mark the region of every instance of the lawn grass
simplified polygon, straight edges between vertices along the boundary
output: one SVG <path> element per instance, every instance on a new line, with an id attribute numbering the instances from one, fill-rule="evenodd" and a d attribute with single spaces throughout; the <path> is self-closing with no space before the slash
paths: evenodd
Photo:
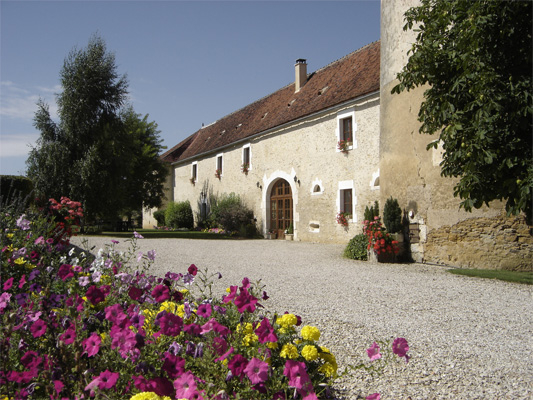
<path id="1" fill-rule="evenodd" d="M 151 229 L 140 229 L 136 231 L 146 239 L 174 238 L 181 239 L 206 239 L 210 240 L 225 239 L 239 239 L 238 237 L 234 237 L 224 234 L 210 233 L 198 231 L 170 231 Z M 133 237 L 133 232 L 130 231 L 126 232 L 117 232 L 105 231 L 97 234 L 89 234 L 85 236 L 100 236 L 122 238 L 129 238 Z"/>
<path id="2" fill-rule="evenodd" d="M 509 282 L 533 285 L 533 272 L 520 272 L 516 271 L 496 270 L 470 269 L 465 269 L 455 268 L 453 269 L 449 269 L 448 272 L 459 275 L 465 275 L 465 276 L 482 278 L 491 279 L 496 279 Z"/>

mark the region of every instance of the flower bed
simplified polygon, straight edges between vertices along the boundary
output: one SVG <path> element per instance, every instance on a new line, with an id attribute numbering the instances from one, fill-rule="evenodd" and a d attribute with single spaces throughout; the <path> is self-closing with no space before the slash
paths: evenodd
<path id="1" fill-rule="evenodd" d="M 215 297 L 211 289 L 220 275 L 192 266 L 182 273 L 169 272 L 162 278 L 147 273 L 156 256 L 155 252 L 139 253 L 137 243 L 143 237 L 136 232 L 130 240 L 130 249 L 126 254 L 115 251 L 113 241 L 94 256 L 80 250 L 65 248 L 64 244 L 46 236 L 54 222 L 40 217 L 5 215 L 6 226 L 2 233 L 2 265 L 0 307 L 0 398 L 102 399 L 251 399 L 328 398 L 335 377 L 348 371 L 338 372 L 335 356 L 319 343 L 320 333 L 316 327 L 303 324 L 301 318 L 293 314 L 273 314 L 265 311 L 260 304 L 269 298 L 262 286 L 244 277 L 240 285 L 230 286 L 224 296 Z M 379 345 L 375 342 L 367 352 L 372 364 L 354 367 L 371 369 L 381 357 Z M 399 338 L 393 343 L 392 352 L 408 360 L 406 340 Z M 376 393 L 368 398 L 380 398 Z"/>

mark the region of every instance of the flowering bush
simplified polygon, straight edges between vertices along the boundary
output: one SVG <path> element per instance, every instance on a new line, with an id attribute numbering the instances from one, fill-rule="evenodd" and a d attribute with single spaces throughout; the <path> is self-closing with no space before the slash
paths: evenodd
<path id="1" fill-rule="evenodd" d="M 387 256 L 393 256 L 398 254 L 399 250 L 398 242 L 392 238 L 390 234 L 386 232 L 383 227 L 379 216 L 375 216 L 373 221 L 366 220 L 363 222 L 364 226 L 364 232 L 368 239 L 368 245 L 367 249 L 371 251 L 375 251 L 378 256 L 382 255 Z"/>
<path id="2" fill-rule="evenodd" d="M 337 223 L 343 226 L 347 227 L 348 225 L 348 221 L 351 217 L 351 214 L 349 213 L 343 212 L 339 212 L 337 215 L 336 219 Z"/>
<path id="3" fill-rule="evenodd" d="M 247 174 L 249 171 L 249 163 L 243 163 L 241 166 L 241 171 L 245 174 Z"/>
<path id="4" fill-rule="evenodd" d="M 148 271 L 156 256 L 155 251 L 140 252 L 136 242 L 143 237 L 135 231 L 127 253 L 116 252 L 114 240 L 94 256 L 73 248 L 67 252 L 63 245 L 39 235 L 48 228 L 46 220 L 31 221 L 25 218 L 8 216 L 10 223 L 2 235 L 2 270 L 0 292 L 0 398 L 19 399 L 87 399 L 92 398 L 141 400 L 156 399 L 286 399 L 293 398 L 316 399 L 327 396 L 332 382 L 338 375 L 335 355 L 319 344 L 320 332 L 316 327 L 302 324 L 301 318 L 293 314 L 273 314 L 264 310 L 260 304 L 269 298 L 261 285 L 244 278 L 239 286 L 230 286 L 223 297 L 216 297 L 211 290 L 220 273 L 210 274 L 191 265 L 185 273 L 168 272 L 163 278 L 150 275 Z M 408 360 L 406 340 L 399 338 L 392 345 L 393 353 Z M 372 363 L 381 358 L 380 347 L 373 346 L 368 354 Z"/>

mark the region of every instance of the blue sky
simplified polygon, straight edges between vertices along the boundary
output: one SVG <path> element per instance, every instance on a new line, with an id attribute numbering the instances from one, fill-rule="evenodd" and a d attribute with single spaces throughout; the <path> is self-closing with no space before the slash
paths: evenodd
<path id="1" fill-rule="evenodd" d="M 380 38 L 380 1 L 174 1 L 12 1 L 0 0 L 0 82 L 0 174 L 24 174 L 29 145 L 34 143 L 40 134 L 33 126 L 33 118 L 39 97 L 49 104 L 53 119 L 57 121 L 55 94 L 61 91 L 59 74 L 65 58 L 72 49 L 86 47 L 90 36 L 97 33 L 106 41 L 108 51 L 114 52 L 119 73 L 128 75 L 130 100 L 138 114 L 149 114 L 149 120 L 157 123 L 165 146 L 170 148 L 200 128 L 281 88 L 294 81 L 294 61 L 299 58 L 306 58 L 310 73 Z"/>

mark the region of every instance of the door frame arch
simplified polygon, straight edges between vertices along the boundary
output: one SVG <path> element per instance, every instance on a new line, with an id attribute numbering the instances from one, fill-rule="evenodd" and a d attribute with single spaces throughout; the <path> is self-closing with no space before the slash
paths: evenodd
<path id="1" fill-rule="evenodd" d="M 275 171 L 268 176 L 263 176 L 263 184 L 261 208 L 262 208 L 263 232 L 266 233 L 270 227 L 270 214 L 271 210 L 270 201 L 270 195 L 273 187 L 279 179 L 283 179 L 288 182 L 291 189 L 292 195 L 293 210 L 292 211 L 293 218 L 294 236 L 295 241 L 298 237 L 298 231 L 299 213 L 297 212 L 298 198 L 298 187 L 294 180 L 296 174 L 293 168 L 290 174 L 284 171 L 279 170 Z"/>

